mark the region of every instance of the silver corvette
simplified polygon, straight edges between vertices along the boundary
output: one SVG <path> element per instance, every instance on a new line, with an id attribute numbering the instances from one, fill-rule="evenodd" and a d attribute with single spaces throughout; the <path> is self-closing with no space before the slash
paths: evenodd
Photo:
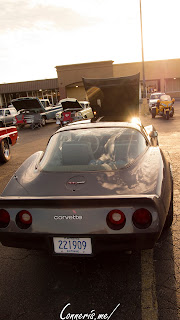
<path id="1" fill-rule="evenodd" d="M 173 218 L 173 182 L 170 165 L 158 145 L 157 133 L 152 126 L 144 127 L 139 123 L 107 121 L 101 122 L 73 124 L 62 128 L 52 135 L 44 153 L 40 151 L 34 154 L 24 162 L 11 179 L 2 194 L 0 200 L 0 241 L 4 246 L 21 247 L 35 249 L 45 249 L 56 255 L 84 255 L 89 256 L 104 251 L 138 250 L 152 248 L 164 229 L 171 226 Z"/>

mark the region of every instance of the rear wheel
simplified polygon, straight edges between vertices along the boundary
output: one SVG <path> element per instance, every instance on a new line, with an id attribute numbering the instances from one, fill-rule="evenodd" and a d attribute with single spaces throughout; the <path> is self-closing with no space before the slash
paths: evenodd
<path id="1" fill-rule="evenodd" d="M 9 161 L 10 159 L 10 148 L 8 140 L 5 139 L 1 141 L 0 146 L 0 162 L 3 162 L 4 163 Z"/>
<path id="2" fill-rule="evenodd" d="M 166 120 L 169 120 L 169 111 L 167 111 L 166 114 Z"/>
<path id="3" fill-rule="evenodd" d="M 165 224 L 164 225 L 164 229 L 167 229 L 171 227 L 173 220 L 173 195 L 172 193 L 170 205 L 167 217 L 166 218 Z"/>
<path id="4" fill-rule="evenodd" d="M 156 109 L 152 108 L 151 110 L 152 118 L 155 118 L 156 114 Z"/>
<path id="5" fill-rule="evenodd" d="M 3 127 L 3 123 L 1 121 L 0 123 L 0 127 Z"/>
<path id="6" fill-rule="evenodd" d="M 43 115 L 42 120 L 42 126 L 45 126 L 46 124 L 46 119 Z"/>
<path id="7" fill-rule="evenodd" d="M 172 109 L 170 113 L 170 117 L 173 117 L 174 113 L 174 107 L 172 107 Z"/>

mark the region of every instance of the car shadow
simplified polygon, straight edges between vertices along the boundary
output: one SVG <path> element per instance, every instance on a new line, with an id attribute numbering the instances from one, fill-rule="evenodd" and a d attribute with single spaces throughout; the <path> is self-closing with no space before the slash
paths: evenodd
<path id="1" fill-rule="evenodd" d="M 48 255 L 42 252 L 19 249 L 5 248 L 0 246 L 0 252 L 3 263 L 1 266 L 4 271 L 2 274 L 4 276 L 1 287 L 2 291 L 1 300 L 1 313 L 2 319 L 9 319 L 14 320 L 18 318 L 25 320 L 42 320 L 52 320 L 59 319 L 59 314 L 68 303 L 69 305 L 63 316 L 69 313 L 74 314 L 91 314 L 91 310 L 95 310 L 96 316 L 99 314 L 106 314 L 110 315 L 114 309 L 118 306 L 112 317 L 112 320 L 118 320 L 122 318 L 124 320 L 134 319 L 141 320 L 141 299 L 140 295 L 141 287 L 140 254 L 134 254 L 130 255 L 122 254 L 105 254 L 91 258 L 59 258 Z M 8 263 L 8 269 L 11 270 L 9 275 L 6 274 L 5 267 Z"/>
<path id="2" fill-rule="evenodd" d="M 134 253 L 130 254 L 120 253 L 116 253 L 112 254 L 108 253 L 93 257 L 80 258 L 50 256 L 43 252 L 31 250 L 6 248 L 0 245 L 1 263 L 1 314 L 3 319 L 42 320 L 50 320 L 59 319 L 61 312 L 66 305 L 67 309 L 63 314 L 64 318 L 69 313 L 90 314 L 94 309 L 97 317 L 98 314 L 109 314 L 118 306 L 112 317 L 112 320 L 117 320 L 121 319 L 126 320 L 132 319 L 141 320 L 141 294 L 141 253 Z M 169 320 L 178 320 L 176 292 L 177 287 L 174 263 L 174 248 L 171 230 L 163 233 L 159 241 L 154 248 L 154 263 L 156 283 L 156 293 L 158 305 L 158 319 Z M 7 275 L 6 269 L 8 265 L 9 272 Z"/>

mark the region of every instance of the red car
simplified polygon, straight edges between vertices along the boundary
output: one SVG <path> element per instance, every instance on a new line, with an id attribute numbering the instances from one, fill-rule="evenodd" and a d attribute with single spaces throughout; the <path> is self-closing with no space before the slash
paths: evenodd
<path id="1" fill-rule="evenodd" d="M 17 142 L 18 136 L 18 132 L 15 126 L 10 126 L 12 127 L 6 127 L 0 128 L 0 162 L 4 163 L 8 161 L 9 161 L 10 157 L 11 157 L 10 150 L 10 145 L 12 145 L 12 146 Z"/>

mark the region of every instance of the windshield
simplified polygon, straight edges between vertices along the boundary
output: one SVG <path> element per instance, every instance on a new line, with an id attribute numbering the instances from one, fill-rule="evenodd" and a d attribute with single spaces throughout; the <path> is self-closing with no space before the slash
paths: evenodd
<path id="1" fill-rule="evenodd" d="M 150 99 L 160 99 L 160 97 L 164 94 L 162 93 L 160 94 L 152 94 L 150 97 Z"/>
<path id="2" fill-rule="evenodd" d="M 147 145 L 145 138 L 140 132 L 134 129 L 122 127 L 111 128 L 106 128 L 80 129 L 75 130 L 60 132 L 54 135 L 51 139 L 48 145 L 43 158 L 40 164 L 40 170 L 46 171 L 65 172 L 92 171 L 109 171 L 122 168 L 133 161 L 135 159 L 146 149 Z"/>
<path id="3" fill-rule="evenodd" d="M 79 102 L 82 107 L 85 108 L 89 107 L 89 103 L 87 102 L 80 102 L 82 101 Z"/>
<path id="4" fill-rule="evenodd" d="M 171 97 L 168 95 L 162 95 L 161 98 L 162 101 L 171 101 Z"/>

